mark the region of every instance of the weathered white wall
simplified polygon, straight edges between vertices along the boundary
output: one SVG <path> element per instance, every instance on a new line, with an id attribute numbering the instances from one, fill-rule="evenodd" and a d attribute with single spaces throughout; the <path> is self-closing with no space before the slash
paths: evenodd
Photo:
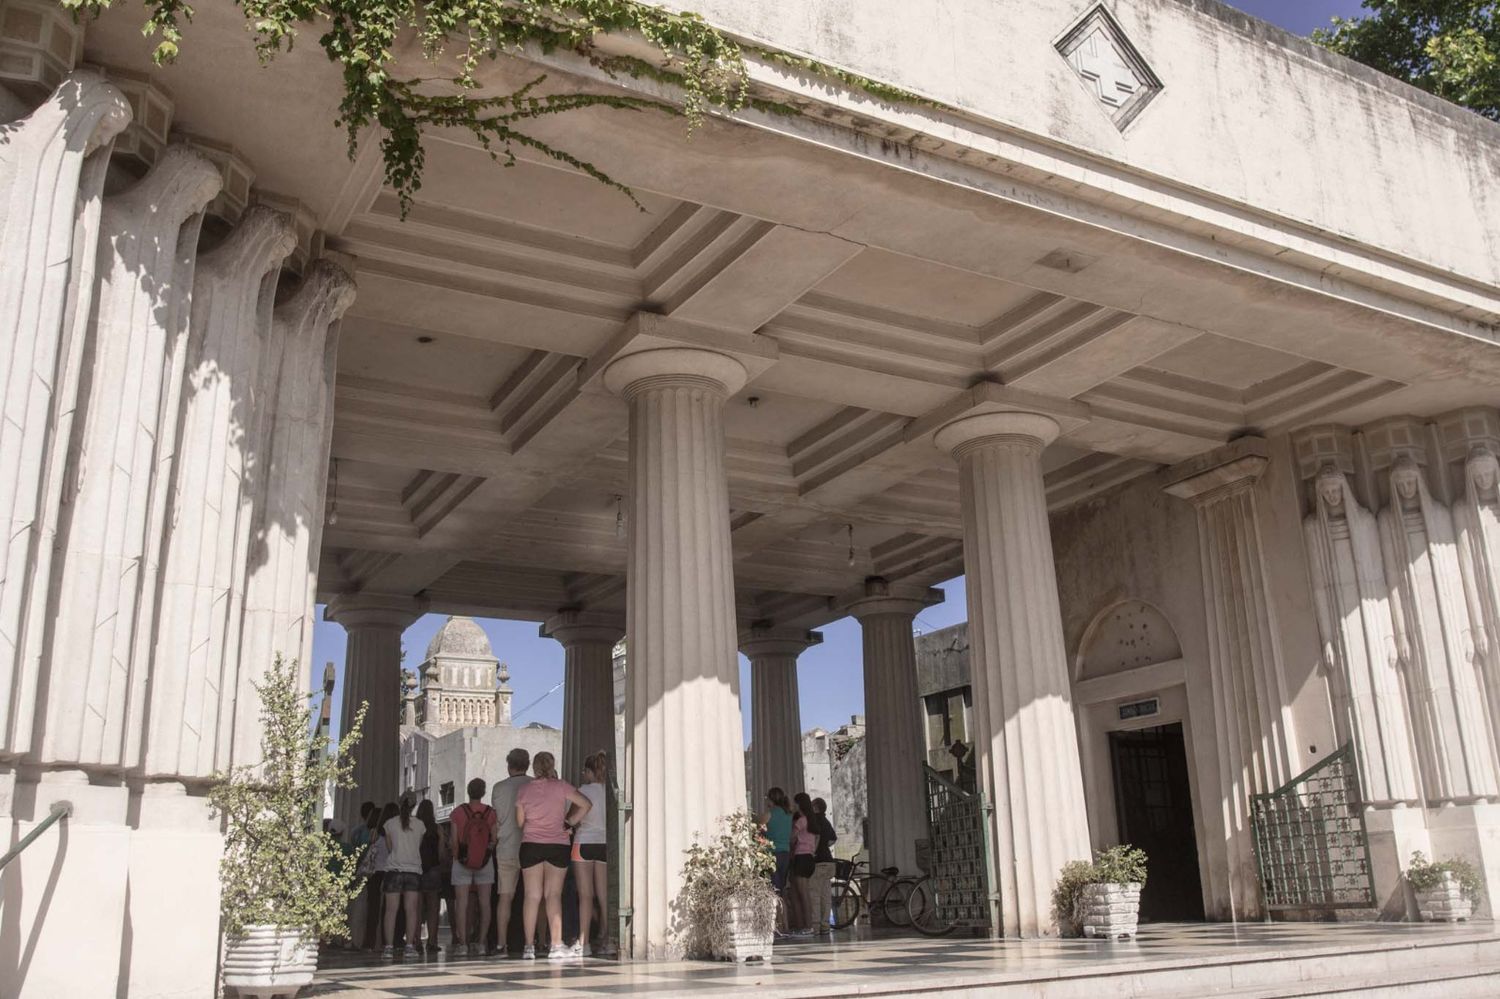
<path id="1" fill-rule="evenodd" d="M 1053 44 L 1094 5 L 1076 0 L 690 0 L 679 4 L 734 32 L 902 86 L 1008 127 L 1112 161 L 1124 167 L 1480 279 L 1495 281 L 1500 269 L 1500 128 L 1211 0 L 1111 0 L 1106 4 L 1165 88 L 1122 135 L 1056 51 Z M 1408 193 L 1415 187 L 1442 196 L 1415 198 Z"/>

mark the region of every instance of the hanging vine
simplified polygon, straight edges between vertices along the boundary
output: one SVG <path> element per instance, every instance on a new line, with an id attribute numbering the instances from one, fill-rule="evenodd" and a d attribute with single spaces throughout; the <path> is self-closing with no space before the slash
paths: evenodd
<path id="1" fill-rule="evenodd" d="M 291 49 L 304 28 L 324 26 L 318 42 L 330 60 L 341 67 L 344 87 L 337 122 L 347 133 L 350 156 L 356 152 L 361 131 L 379 125 L 386 183 L 398 193 L 404 216 L 422 183 L 425 129 L 449 127 L 467 130 L 498 162 L 513 165 L 517 146 L 529 148 L 635 198 L 630 189 L 594 165 L 525 131 L 528 121 L 593 106 L 685 116 L 690 134 L 711 110 L 734 112 L 748 105 L 780 114 L 799 114 L 794 107 L 750 98 L 746 52 L 811 76 L 834 80 L 886 102 L 932 104 L 903 90 L 816 61 L 769 48 L 741 46 L 695 14 L 674 12 L 628 0 L 569 0 L 564 7 L 539 0 L 238 0 L 262 62 Z M 503 96 L 480 96 L 477 71 L 482 63 L 535 46 L 545 53 L 563 50 L 579 54 L 610 75 L 653 79 L 678 89 L 681 104 L 605 93 L 537 94 L 544 75 Z M 143 0 L 148 12 L 142 32 L 157 43 L 152 57 L 159 65 L 176 59 L 194 9 L 184 0 Z M 397 41 L 413 34 L 430 64 L 452 55 L 458 72 L 446 81 L 393 76 Z M 602 52 L 595 45 L 600 35 L 636 34 L 662 54 L 658 62 Z M 76 15 L 97 15 L 117 0 L 57 0 Z"/>

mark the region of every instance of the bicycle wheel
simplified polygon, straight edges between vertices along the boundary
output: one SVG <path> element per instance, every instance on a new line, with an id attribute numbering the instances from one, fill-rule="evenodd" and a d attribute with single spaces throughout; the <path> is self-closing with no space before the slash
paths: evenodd
<path id="1" fill-rule="evenodd" d="M 904 877 L 894 881 L 884 897 L 884 911 L 887 922 L 891 925 L 904 928 L 911 925 L 911 918 L 908 909 L 908 901 L 917 882 L 916 878 Z"/>
<path id="2" fill-rule="evenodd" d="M 872 925 L 884 926 L 891 925 L 886 909 L 886 900 L 894 888 L 894 881 L 881 874 L 870 874 L 864 878 L 863 891 L 864 903 L 869 909 Z"/>
<path id="3" fill-rule="evenodd" d="M 953 930 L 953 924 L 939 918 L 935 883 L 930 877 L 924 879 L 913 887 L 907 901 L 908 912 L 911 925 L 924 935 L 936 937 L 945 935 Z"/>
<path id="4" fill-rule="evenodd" d="M 859 916 L 863 905 L 863 899 L 857 886 L 852 881 L 835 884 L 832 898 L 833 924 L 836 929 L 844 929 L 855 923 Z"/>

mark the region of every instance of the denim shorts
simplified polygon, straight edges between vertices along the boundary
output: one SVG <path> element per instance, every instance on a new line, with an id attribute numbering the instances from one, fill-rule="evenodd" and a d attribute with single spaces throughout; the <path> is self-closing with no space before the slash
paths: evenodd
<path id="1" fill-rule="evenodd" d="M 419 872 L 395 871 L 385 871 L 382 883 L 382 889 L 385 894 L 397 894 L 405 892 L 416 892 L 420 890 L 421 876 Z"/>

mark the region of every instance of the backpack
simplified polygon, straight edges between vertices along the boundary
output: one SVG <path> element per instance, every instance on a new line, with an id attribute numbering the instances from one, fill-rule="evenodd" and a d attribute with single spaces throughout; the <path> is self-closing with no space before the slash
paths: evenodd
<path id="1" fill-rule="evenodd" d="M 419 851 L 422 868 L 424 872 L 438 867 L 440 862 L 439 837 L 435 829 L 429 828 L 420 841 Z"/>
<path id="2" fill-rule="evenodd" d="M 477 870 L 483 868 L 490 858 L 490 839 L 486 813 L 490 811 L 488 806 L 481 806 L 481 811 L 475 812 L 466 804 L 459 807 L 463 810 L 466 819 L 457 847 L 456 857 L 459 863 L 471 870 Z"/>

